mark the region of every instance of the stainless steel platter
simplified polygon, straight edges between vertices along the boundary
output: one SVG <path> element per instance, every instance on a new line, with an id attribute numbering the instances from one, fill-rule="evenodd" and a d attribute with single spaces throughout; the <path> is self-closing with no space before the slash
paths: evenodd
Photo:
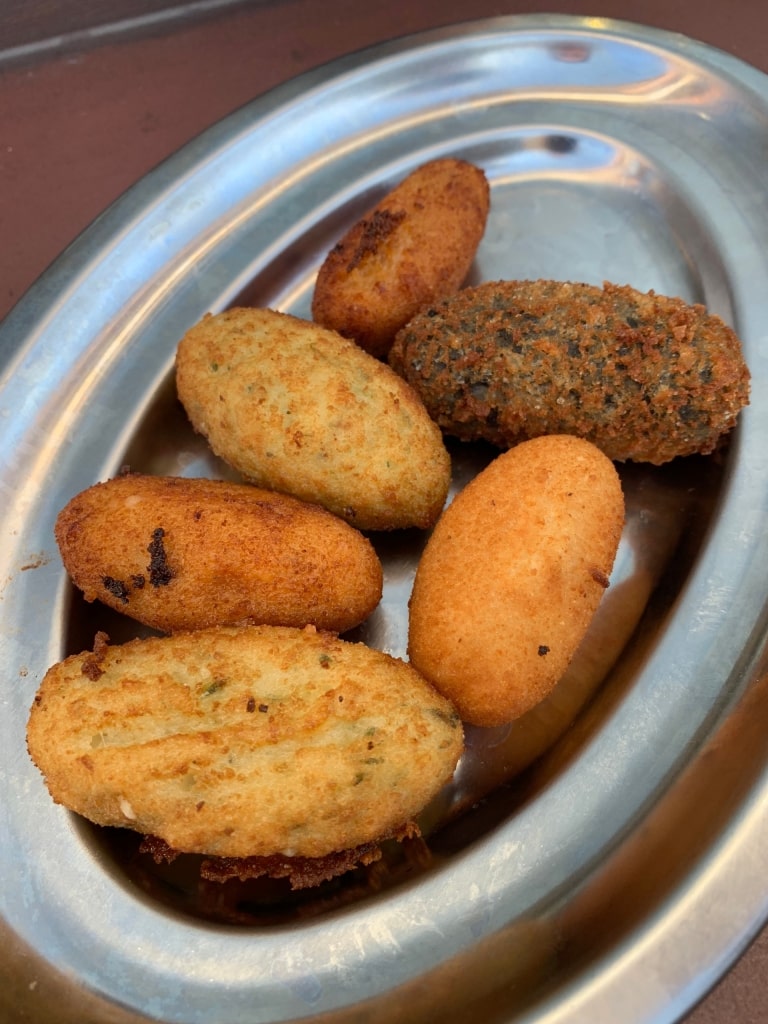
<path id="1" fill-rule="evenodd" d="M 466 1020 L 604 1024 L 675 1021 L 709 988 L 768 917 L 763 851 L 768 840 L 766 647 L 768 566 L 768 330 L 763 309 L 768 286 L 768 190 L 764 170 L 768 136 L 768 79 L 723 53 L 678 36 L 600 19 L 531 16 L 476 22 L 408 38 L 336 62 L 279 88 L 213 127 L 131 189 L 61 256 L 0 327 L 0 660 L 0 844 L 1 910 L 0 1015 L 3 1020 L 246 1024 L 306 1020 L 328 1022 Z M 472 731 L 455 780 L 424 815 L 427 843 L 403 857 L 390 852 L 382 867 L 297 897 L 275 886 L 203 889 L 187 863 L 163 872 L 138 855 L 132 835 L 95 829 L 53 805 L 24 748 L 25 724 L 34 692 L 47 666 L 106 628 L 115 641 L 136 634 L 131 623 L 81 601 L 65 578 L 51 532 L 56 513 L 75 492 L 129 464 L 144 471 L 218 476 L 225 472 L 191 430 L 174 398 L 172 364 L 180 334 L 207 311 L 244 301 L 308 315 L 315 271 L 342 231 L 413 166 L 449 153 L 481 164 L 492 185 L 492 211 L 472 279 L 543 277 L 626 283 L 706 303 L 740 332 L 753 378 L 753 398 L 728 446 L 716 457 L 679 460 L 663 468 L 621 467 L 629 513 L 611 589 L 577 660 L 548 704 L 508 729 Z M 423 538 L 410 533 L 375 538 L 386 569 L 385 599 L 356 637 L 399 655 L 405 652 L 408 592 Z M 453 444 L 456 489 L 493 453 Z"/>

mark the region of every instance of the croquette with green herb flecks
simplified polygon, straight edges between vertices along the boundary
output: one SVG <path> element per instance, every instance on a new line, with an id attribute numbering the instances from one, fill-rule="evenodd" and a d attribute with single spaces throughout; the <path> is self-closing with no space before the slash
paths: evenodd
<path id="1" fill-rule="evenodd" d="M 441 434 L 416 394 L 391 368 L 336 332 L 280 311 L 255 308 L 232 308 L 215 315 L 206 315 L 185 334 L 178 346 L 176 362 L 177 392 L 194 428 L 206 438 L 214 452 L 251 482 L 322 506 L 363 531 L 431 526 L 441 511 L 450 485 L 451 463 Z"/>
<path id="2" fill-rule="evenodd" d="M 443 432 L 467 440 L 484 439 L 503 448 L 538 435 L 568 433 L 591 440 L 612 459 L 662 464 L 678 456 L 711 453 L 734 426 L 741 409 L 748 404 L 750 379 L 738 335 L 719 317 L 681 300 L 606 282 L 602 288 L 588 284 L 541 280 L 489 282 L 463 291 L 418 313 L 398 334 L 390 354 L 390 364 L 415 388 Z"/>
<path id="3" fill-rule="evenodd" d="M 103 635 L 91 651 L 73 655 L 48 669 L 33 702 L 27 729 L 28 749 L 54 800 L 97 824 L 122 827 L 156 838 L 176 853 L 194 853 L 216 858 L 278 858 L 282 861 L 327 858 L 402 833 L 452 775 L 463 747 L 463 730 L 456 710 L 407 663 L 359 643 L 352 643 L 308 627 L 243 626 L 214 628 L 111 645 Z"/>

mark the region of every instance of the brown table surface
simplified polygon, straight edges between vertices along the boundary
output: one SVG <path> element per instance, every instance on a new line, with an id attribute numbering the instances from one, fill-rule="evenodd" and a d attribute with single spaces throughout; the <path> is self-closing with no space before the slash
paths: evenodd
<path id="1" fill-rule="evenodd" d="M 255 0 L 249 3 L 197 3 L 175 8 L 161 0 L 86 0 L 58 5 L 38 0 L 4 0 L 0 27 L 0 319 L 71 240 L 117 197 L 151 168 L 213 122 L 282 81 L 343 54 L 408 33 L 476 18 L 539 12 L 619 18 L 679 32 L 714 45 L 768 72 L 768 5 L 762 0 L 703 3 L 699 0 L 561 0 L 557 3 L 513 0 L 418 0 L 408 3 L 393 0 Z M 768 1021 L 768 930 L 763 932 L 711 994 L 686 1018 L 687 1024 L 755 1024 Z M 98 22 L 112 24 L 98 34 L 88 29 Z"/>

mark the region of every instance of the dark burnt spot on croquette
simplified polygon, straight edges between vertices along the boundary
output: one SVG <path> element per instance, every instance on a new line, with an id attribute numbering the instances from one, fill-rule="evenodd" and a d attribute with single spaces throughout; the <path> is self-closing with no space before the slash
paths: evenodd
<path id="1" fill-rule="evenodd" d="M 129 602 L 129 589 L 125 582 L 109 575 L 102 576 L 102 583 L 105 590 L 114 597 L 118 599 L 121 603 L 126 604 Z"/>
<path id="2" fill-rule="evenodd" d="M 362 224 L 361 236 L 348 264 L 347 272 L 354 270 L 366 256 L 373 254 L 379 251 L 383 243 L 404 219 L 406 215 L 404 210 L 392 211 L 385 209 L 380 209 L 374 211 Z"/>
<path id="3" fill-rule="evenodd" d="M 173 573 L 169 566 L 164 544 L 165 530 L 161 527 L 157 527 L 153 532 L 151 540 L 147 550 L 150 555 L 150 563 L 147 568 L 150 584 L 154 587 L 169 585 L 173 577 Z"/>

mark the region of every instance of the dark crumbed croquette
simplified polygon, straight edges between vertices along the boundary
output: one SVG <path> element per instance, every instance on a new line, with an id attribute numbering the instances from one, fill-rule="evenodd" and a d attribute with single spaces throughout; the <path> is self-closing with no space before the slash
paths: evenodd
<path id="1" fill-rule="evenodd" d="M 445 433 L 467 440 L 484 439 L 504 449 L 524 439 L 547 434 L 570 433 L 592 441 L 611 458 L 662 464 L 677 456 L 712 452 L 749 400 L 749 376 L 738 337 L 730 327 L 702 306 L 608 282 L 601 288 L 587 284 L 542 280 L 489 282 L 463 291 L 419 313 L 397 334 L 389 362 L 418 392 L 430 413 Z"/>

